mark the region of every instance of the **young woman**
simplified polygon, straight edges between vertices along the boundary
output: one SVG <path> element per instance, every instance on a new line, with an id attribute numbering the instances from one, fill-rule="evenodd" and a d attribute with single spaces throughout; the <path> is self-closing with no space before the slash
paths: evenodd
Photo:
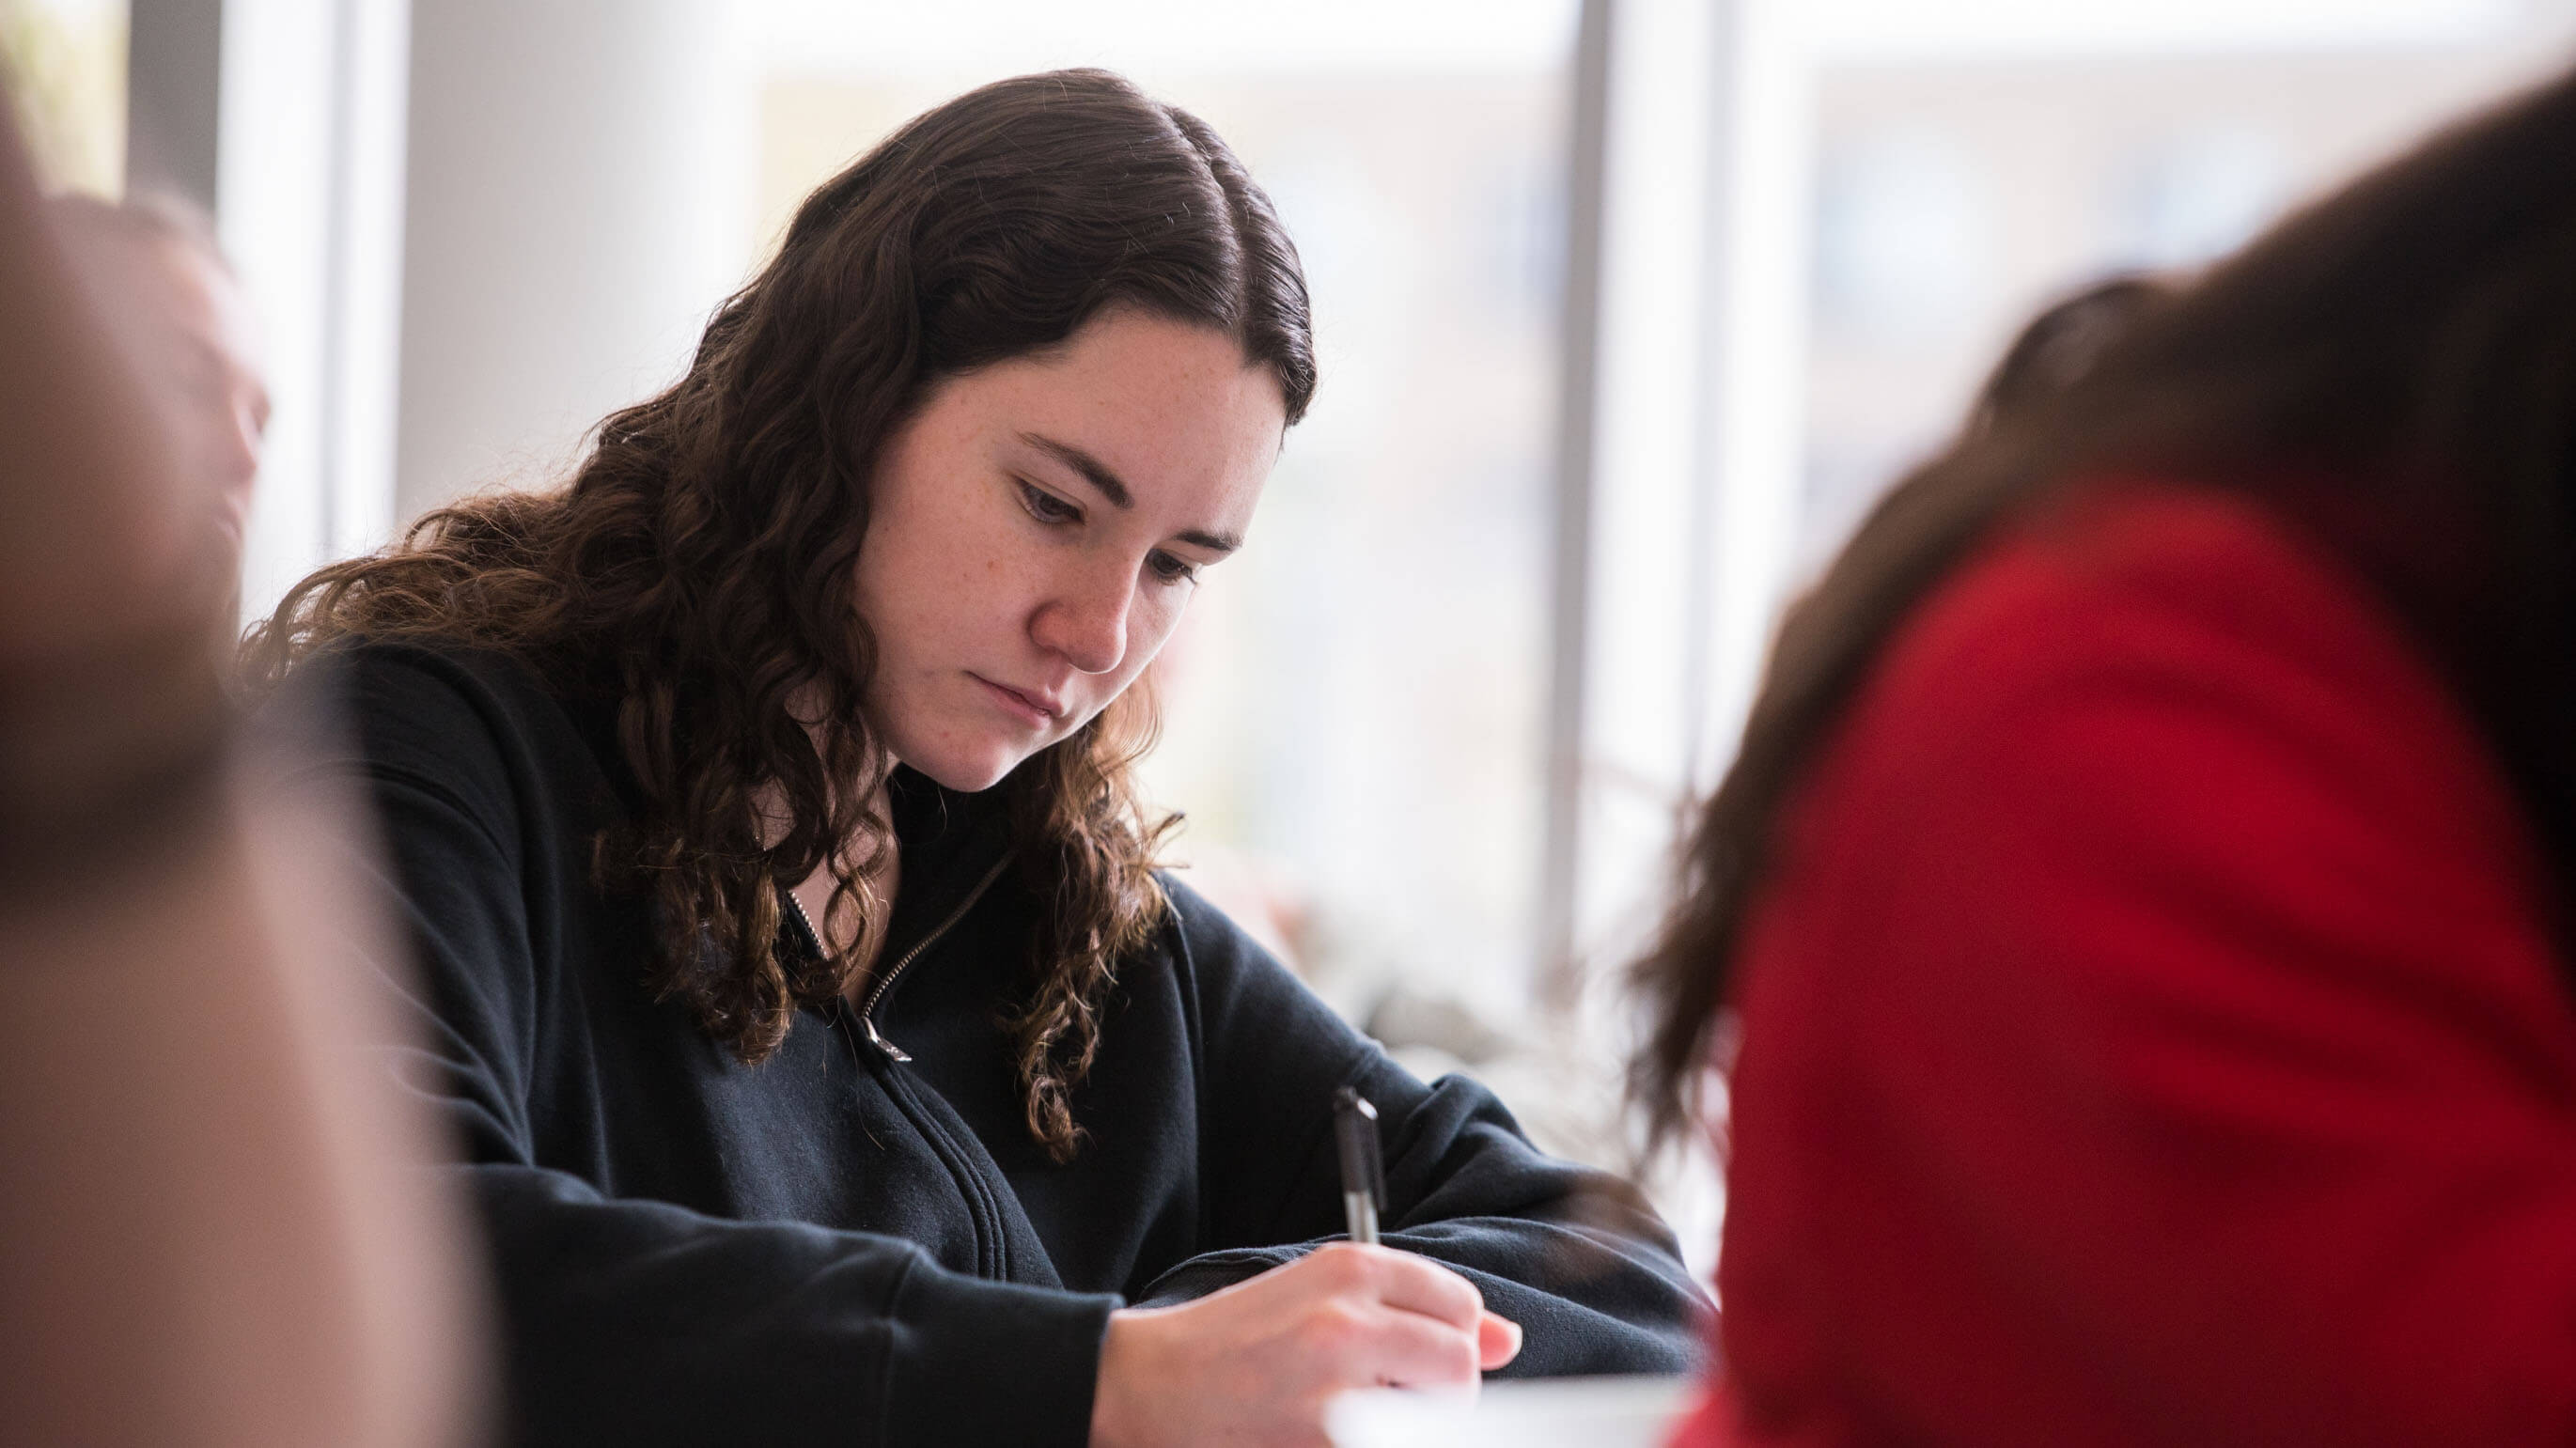
<path id="1" fill-rule="evenodd" d="M 997 83 L 921 116 L 804 203 L 775 262 L 719 312 L 677 386 L 607 420 L 567 492 L 489 496 L 434 515 L 398 551 L 322 570 L 295 590 L 250 650 L 261 667 L 346 691 L 424 977 L 417 1084 L 452 1108 L 495 1265 L 512 1429 L 525 1441 L 1019 1444 L 1318 1443 L 1321 1400 L 1349 1385 L 1473 1383 L 1480 1368 L 1549 1373 L 1678 1368 L 1691 1359 L 1695 1296 L 1658 1222 L 1618 1184 L 1538 1155 L 1479 1087 L 1411 1080 L 1181 885 L 1159 877 L 1128 773 L 1149 722 L 1129 691 L 1207 570 L 1242 545 L 1272 460 L 1315 385 L 1297 258 L 1263 195 L 1204 124 L 1095 71 Z M 1387 1249 L 1344 1246 L 1331 1103 L 1348 1084 L 1377 1104 L 1387 1153 Z"/>
<path id="2" fill-rule="evenodd" d="M 2003 399 L 1977 429 L 1894 490 L 1787 624 L 1737 765 L 1696 828 L 1683 901 L 1642 974 L 1661 1015 L 1642 1085 L 1670 1126 L 1720 1040 L 1732 1040 L 1730 1200 L 1720 1272 L 1726 1383 L 1684 1442 L 1799 1445 L 2548 1444 L 2576 1438 L 2576 965 L 2567 935 L 2576 855 L 2576 76 L 2449 133 L 2301 215 L 2176 294 L 2144 297 L 2070 375 Z"/>

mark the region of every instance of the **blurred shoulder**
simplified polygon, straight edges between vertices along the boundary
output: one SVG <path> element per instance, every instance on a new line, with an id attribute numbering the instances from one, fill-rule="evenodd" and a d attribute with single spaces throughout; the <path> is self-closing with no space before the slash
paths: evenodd
<path id="1" fill-rule="evenodd" d="M 2126 828 L 2144 834 L 2155 820 L 2208 835 L 2243 829 L 2254 800 L 2269 801 L 2271 820 L 2367 817 L 2502 860 L 2526 863 L 2529 850 L 2513 793 L 2475 720 L 2392 604 L 2358 568 L 2257 497 L 2189 483 L 2126 480 L 2079 487 L 1985 544 L 1900 623 L 1852 703 L 1815 792 L 1838 799 L 1844 821 L 1937 802 L 1942 822 L 2057 819 L 2080 807 L 2101 816 L 2115 800 L 2135 806 Z"/>
<path id="2" fill-rule="evenodd" d="M 2334 698 L 2403 698 L 2430 715 L 2447 713 L 2439 689 L 2394 612 L 2359 572 L 2264 502 L 2240 492 L 2178 481 L 2121 478 L 2078 486 L 1989 541 L 1935 589 L 1891 637 L 1869 690 L 1878 705 L 1973 723 L 2039 692 L 2068 690 L 2226 692 L 2230 683 L 2301 696 L 2321 707 Z"/>

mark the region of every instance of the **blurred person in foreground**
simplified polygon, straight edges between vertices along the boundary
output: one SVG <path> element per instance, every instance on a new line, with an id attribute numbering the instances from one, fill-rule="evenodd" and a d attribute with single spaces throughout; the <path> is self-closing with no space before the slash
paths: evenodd
<path id="1" fill-rule="evenodd" d="M 1220 912 L 1152 867 L 1162 827 L 1136 805 L 1130 771 L 1151 734 L 1138 679 L 1208 571 L 1242 545 L 1273 461 L 1316 384 L 1305 285 L 1294 250 L 1262 192 L 1205 124 L 1095 70 L 1000 81 L 927 111 L 806 199 L 767 268 L 718 310 L 681 380 L 608 419 L 564 490 L 490 493 L 429 516 L 400 547 L 324 569 L 292 590 L 249 654 L 265 678 L 346 693 L 393 865 L 388 882 L 428 977 L 410 1006 L 427 1045 L 401 1073 L 446 1108 L 468 1148 L 453 1177 L 480 1205 L 503 1307 L 510 1431 L 524 1442 L 1041 1445 L 1319 1444 L 1325 1399 L 1379 1383 L 1474 1386 L 1481 1372 L 1677 1371 L 1695 1359 L 1697 1297 L 1662 1225 L 1624 1184 L 1538 1154 L 1484 1089 L 1456 1077 L 1424 1085 L 1329 1011 Z M 1384 1246 L 1346 1243 L 1332 1104 L 1346 1084 L 1377 1104 L 1387 1156 Z"/>
<path id="2" fill-rule="evenodd" d="M 2202 277 L 2138 302 L 2067 375 L 2001 396 L 1977 427 L 1898 485 L 1787 621 L 1735 767 L 1695 828 L 1681 902 L 1640 976 L 1660 1016 L 1640 1085 L 1667 1131 L 1686 1118 L 1705 1070 L 1728 1066 L 1729 1197 L 1720 1267 L 1722 1380 L 1683 1445 L 2566 1444 L 2576 1429 L 2576 587 L 2576 77 L 2477 117 L 2293 217 Z"/>
<path id="3" fill-rule="evenodd" d="M 156 393 L 171 400 L 166 412 L 183 474 L 200 488 L 214 525 L 236 559 L 242 546 L 270 410 L 261 341 L 246 292 L 219 247 L 210 219 L 182 199 L 143 192 L 114 203 L 80 193 L 64 193 L 48 202 L 55 228 L 114 329 Z"/>
<path id="4" fill-rule="evenodd" d="M 313 842 L 333 820 L 249 786 L 216 657 L 228 625 L 233 549 L 210 513 L 180 417 L 191 405 L 127 325 L 39 196 L 0 93 L 0 430 L 11 450 L 0 478 L 0 1150 L 0 1442 L 90 1445 L 437 1445 L 455 1442 L 470 1416 L 470 1294 L 445 1196 L 405 1170 L 429 1159 L 427 1122 L 349 1054 L 349 1041 L 383 1034 L 358 976 L 344 873 Z"/>

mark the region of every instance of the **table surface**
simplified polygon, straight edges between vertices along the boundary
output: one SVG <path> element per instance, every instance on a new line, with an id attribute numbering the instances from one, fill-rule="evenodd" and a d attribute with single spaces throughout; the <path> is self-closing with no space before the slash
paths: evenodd
<path id="1" fill-rule="evenodd" d="M 1586 1448 L 1661 1448 L 1693 1399 L 1693 1379 L 1679 1375 L 1494 1382 L 1475 1394 L 1428 1391 L 1378 1390 L 1345 1394 L 1328 1407 L 1327 1428 L 1336 1448 L 1558 1448 L 1572 1442 Z"/>

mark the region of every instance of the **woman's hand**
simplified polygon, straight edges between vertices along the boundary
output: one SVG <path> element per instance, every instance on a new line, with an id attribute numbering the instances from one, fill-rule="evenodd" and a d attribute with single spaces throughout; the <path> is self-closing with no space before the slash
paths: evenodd
<path id="1" fill-rule="evenodd" d="M 1481 1295 L 1466 1278 L 1425 1258 L 1382 1247 L 1337 1243 L 1197 1301 L 1172 1307 L 1113 1312 L 1102 1349 L 1090 1441 L 1094 1448 L 1161 1448 L 1165 1445 L 1251 1445 L 1309 1448 L 1324 1444 L 1323 1405 L 1341 1390 L 1385 1385 L 1473 1388 L 1481 1372 L 1509 1363 L 1522 1345 L 1518 1326 L 1483 1310 Z"/>

